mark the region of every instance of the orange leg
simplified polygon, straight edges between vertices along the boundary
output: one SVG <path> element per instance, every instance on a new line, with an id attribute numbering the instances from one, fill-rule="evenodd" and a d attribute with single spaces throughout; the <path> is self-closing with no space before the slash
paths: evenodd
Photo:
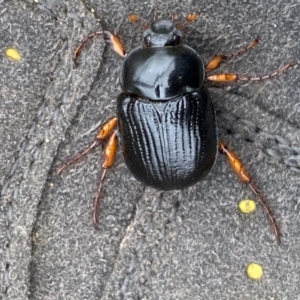
<path id="1" fill-rule="evenodd" d="M 259 81 L 271 78 L 278 75 L 282 73 L 288 69 L 298 64 L 298 62 L 294 61 L 278 69 L 278 70 L 271 73 L 270 74 L 257 77 L 253 77 L 242 75 L 235 74 L 231 73 L 224 73 L 207 76 L 206 77 L 206 81 L 211 81 L 217 83 L 233 82 L 238 81 Z"/>
<path id="2" fill-rule="evenodd" d="M 219 54 L 213 56 L 208 62 L 205 67 L 205 71 L 208 72 L 212 71 L 218 68 L 221 64 L 222 63 L 231 59 L 235 57 L 240 56 L 245 53 L 251 48 L 257 45 L 258 43 L 258 38 L 257 38 L 252 41 L 251 42 L 250 44 L 236 52 L 229 55 L 225 55 Z"/>
<path id="3" fill-rule="evenodd" d="M 134 13 L 132 13 L 127 16 L 129 17 L 127 17 L 129 21 L 136 24 L 142 28 L 144 30 L 148 29 L 149 28 L 149 24 L 146 22 L 140 19 L 138 15 Z"/>
<path id="4" fill-rule="evenodd" d="M 93 143 L 90 145 L 83 151 L 75 156 L 70 160 L 59 168 L 56 173 L 58 175 L 65 169 L 70 166 L 77 163 L 82 157 L 86 155 L 103 141 L 108 139 L 103 152 L 102 167 L 102 171 L 99 185 L 95 196 L 93 202 L 93 211 L 92 215 L 94 227 L 97 228 L 97 218 L 99 211 L 99 199 L 106 173 L 107 169 L 113 166 L 117 148 L 117 133 L 116 129 L 117 125 L 117 117 L 112 117 L 100 126 L 100 128 Z"/>
<path id="5" fill-rule="evenodd" d="M 254 185 L 251 178 L 246 171 L 241 162 L 233 152 L 228 149 L 226 145 L 219 141 L 218 144 L 218 149 L 220 153 L 226 155 L 226 157 L 230 165 L 239 178 L 242 182 L 247 184 L 257 197 L 259 201 L 262 205 L 264 209 L 267 214 L 274 232 L 278 243 L 280 243 L 280 231 L 273 214 L 272 213 L 268 205 L 259 191 Z"/>
<path id="6" fill-rule="evenodd" d="M 117 117 L 113 117 L 109 119 L 106 122 L 101 125 L 99 130 L 93 143 L 90 145 L 83 151 L 79 153 L 66 163 L 61 166 L 56 172 L 58 176 L 62 171 L 68 167 L 77 163 L 82 157 L 86 155 L 97 146 L 106 138 L 107 138 L 112 131 L 116 128 L 117 124 Z"/>
<path id="7" fill-rule="evenodd" d="M 110 45 L 112 50 L 116 53 L 122 58 L 124 58 L 126 56 L 126 52 L 123 46 L 121 41 L 116 35 L 109 31 L 101 31 L 103 30 L 92 33 L 91 33 L 83 39 L 75 50 L 74 53 L 74 57 L 75 59 L 78 55 L 84 44 L 91 38 L 92 38 L 96 36 L 102 36 L 106 42 L 108 42 Z"/>
<path id="8" fill-rule="evenodd" d="M 133 13 L 132 13 L 128 15 L 128 20 L 134 23 L 139 23 L 140 20 L 137 14 Z"/>
<path id="9" fill-rule="evenodd" d="M 100 195 L 105 177 L 107 169 L 112 167 L 115 160 L 115 157 L 117 149 L 117 133 L 115 130 L 111 135 L 107 143 L 103 152 L 102 172 L 100 180 L 96 194 L 93 201 L 93 211 L 92 215 L 93 223 L 94 226 L 97 230 L 97 221 L 99 213 L 99 203 Z"/>
<path id="10" fill-rule="evenodd" d="M 193 12 L 192 13 L 188 13 L 186 16 L 185 20 L 184 21 L 177 24 L 176 23 L 176 28 L 180 30 L 182 30 L 187 24 L 192 22 L 196 20 L 197 18 L 197 14 Z M 171 19 L 172 21 L 174 20 L 174 16 L 172 17 L 171 15 Z"/>

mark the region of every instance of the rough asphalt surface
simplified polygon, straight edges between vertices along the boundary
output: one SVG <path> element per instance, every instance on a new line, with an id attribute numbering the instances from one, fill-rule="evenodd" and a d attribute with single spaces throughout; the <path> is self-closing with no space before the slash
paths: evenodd
<path id="1" fill-rule="evenodd" d="M 0 192 L 0 299 L 207 299 L 281 299 L 300 299 L 300 99 L 300 68 L 296 66 L 278 77 L 258 83 L 234 84 L 224 88 L 212 88 L 211 92 L 216 110 L 220 137 L 242 160 L 272 208 L 282 232 L 282 242 L 278 246 L 263 209 L 258 205 L 255 213 L 245 216 L 238 211 L 237 204 L 242 199 L 255 198 L 249 189 L 238 181 L 223 156 L 219 156 L 213 169 L 205 179 L 194 186 L 179 192 L 160 192 L 143 186 L 130 175 L 120 153 L 112 172 L 108 174 L 102 197 L 99 230 L 93 230 L 91 218 L 91 203 L 101 171 L 100 149 L 59 176 L 54 175 L 56 169 L 93 140 L 98 125 L 115 113 L 116 97 L 120 91 L 118 75 L 122 62 L 99 37 L 91 40 L 80 54 L 78 65 L 73 64 L 72 52 L 82 38 L 91 32 L 101 29 L 115 29 L 122 38 L 127 50 L 139 46 L 142 29 L 127 21 L 125 16 L 134 11 L 144 20 L 152 20 L 154 12 L 166 17 L 172 12 L 183 18 L 189 11 L 199 12 L 199 19 L 184 29 L 184 42 L 198 51 L 206 62 L 215 53 L 232 53 L 259 36 L 260 44 L 241 57 L 222 65 L 219 71 L 253 75 L 266 74 L 289 62 L 300 59 L 300 7 L 298 1 L 228 1 L 224 0 L 200 1 L 93 1 L 30 1 L 0 1 L 0 48 L 14 47 L 21 53 L 21 61 L 14 62 L 1 55 L 0 98 Z M 251 261 L 262 265 L 264 275 L 258 282 L 248 279 L 244 270 Z"/>

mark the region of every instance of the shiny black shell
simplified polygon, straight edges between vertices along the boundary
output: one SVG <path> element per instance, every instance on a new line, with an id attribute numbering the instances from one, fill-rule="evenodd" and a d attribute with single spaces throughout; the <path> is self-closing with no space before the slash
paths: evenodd
<path id="1" fill-rule="evenodd" d="M 181 189 L 192 185 L 206 176 L 214 164 L 217 148 L 217 140 L 215 118 L 215 114 L 209 91 L 202 86 L 197 91 L 178 96 L 168 101 L 153 101 L 141 96 L 128 93 L 119 94 L 117 105 L 117 111 L 119 126 L 119 133 L 120 143 L 125 161 L 132 174 L 140 181 L 149 186 L 164 190 Z"/>
<path id="2" fill-rule="evenodd" d="M 217 146 L 217 136 L 214 110 L 209 92 L 204 86 L 205 72 L 202 60 L 195 50 L 185 45 L 180 44 L 173 46 L 159 46 L 162 39 L 167 45 L 172 44 L 173 36 L 179 41 L 177 32 L 171 22 L 157 21 L 150 29 L 150 35 L 145 33 L 144 45 L 133 50 L 126 56 L 121 73 L 121 85 L 124 92 L 119 95 L 117 102 L 117 110 L 119 137 L 120 143 L 125 161 L 132 174 L 140 181 L 149 186 L 164 190 L 181 189 L 192 185 L 205 177 L 212 167 L 216 158 Z M 158 26 L 159 32 L 154 31 L 154 25 Z M 146 43 L 151 46 L 146 48 Z M 150 36 L 150 41 L 146 38 Z"/>
<path id="3" fill-rule="evenodd" d="M 124 62 L 121 75 L 121 86 L 124 91 L 145 97 L 154 101 L 158 101 L 170 99 L 198 90 L 203 85 L 205 77 L 204 66 L 202 60 L 195 50 L 185 45 L 181 45 L 173 47 L 151 47 L 149 48 L 139 47 L 129 53 Z"/>

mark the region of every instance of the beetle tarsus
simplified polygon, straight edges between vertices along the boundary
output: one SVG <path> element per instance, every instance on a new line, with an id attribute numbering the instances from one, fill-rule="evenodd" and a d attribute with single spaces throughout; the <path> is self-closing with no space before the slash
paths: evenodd
<path id="1" fill-rule="evenodd" d="M 257 198 L 263 207 L 268 216 L 269 219 L 274 232 L 278 243 L 279 245 L 281 241 L 281 233 L 278 225 L 272 212 L 270 208 L 264 199 L 264 198 L 262 195 L 253 184 L 251 181 L 247 183 L 249 184 L 248 185 L 253 192 L 257 197 Z"/>
<path id="2" fill-rule="evenodd" d="M 245 81 L 259 81 L 272 78 L 279 75 L 288 69 L 298 64 L 298 62 L 296 61 L 289 63 L 275 71 L 267 75 L 262 76 L 258 77 L 251 77 L 247 76 L 237 75 L 236 80 Z"/>
<path id="3" fill-rule="evenodd" d="M 104 179 L 105 179 L 107 168 L 103 168 L 99 183 L 98 188 L 95 195 L 93 202 L 93 206 L 92 215 L 93 225 L 96 230 L 100 229 L 99 228 L 98 223 L 98 219 L 100 207 L 100 196 L 102 189 Z"/>
<path id="4" fill-rule="evenodd" d="M 91 145 L 86 148 L 86 149 L 75 156 L 70 160 L 66 163 L 61 166 L 56 172 L 57 175 L 61 174 L 63 170 L 72 165 L 77 163 L 82 157 L 86 155 L 97 146 L 99 145 L 101 141 L 100 139 L 96 139 Z"/>
<path id="5" fill-rule="evenodd" d="M 103 30 L 99 31 L 97 31 L 93 33 L 91 33 L 84 38 L 79 44 L 75 50 L 73 55 L 74 59 L 76 59 L 80 51 L 85 43 L 90 39 L 96 36 L 101 36 L 99 35 L 103 36 Z"/>

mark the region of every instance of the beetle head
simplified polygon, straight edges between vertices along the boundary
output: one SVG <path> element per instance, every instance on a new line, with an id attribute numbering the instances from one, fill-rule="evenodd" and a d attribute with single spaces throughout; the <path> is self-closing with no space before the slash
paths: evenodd
<path id="1" fill-rule="evenodd" d="M 181 44 L 181 38 L 182 36 L 180 31 L 176 29 L 175 25 L 171 20 L 163 19 L 158 19 L 153 22 L 148 29 L 144 31 L 143 38 L 143 43 L 144 47 L 156 47 L 173 46 L 177 46 Z"/>

